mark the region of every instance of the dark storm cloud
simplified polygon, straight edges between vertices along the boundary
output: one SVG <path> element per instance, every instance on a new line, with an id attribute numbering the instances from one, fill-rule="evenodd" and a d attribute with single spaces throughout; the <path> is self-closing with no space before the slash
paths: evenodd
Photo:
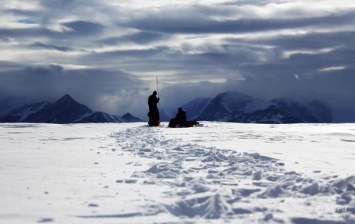
<path id="1" fill-rule="evenodd" d="M 159 15 L 151 15 L 148 17 L 133 19 L 126 23 L 120 24 L 125 26 L 148 31 L 154 31 L 168 33 L 185 33 L 189 34 L 204 33 L 245 33 L 252 32 L 269 31 L 283 29 L 304 28 L 313 26 L 326 28 L 326 27 L 350 24 L 355 20 L 355 11 L 343 14 L 318 17 L 284 19 L 256 19 L 220 20 L 215 20 L 201 17 L 191 20 L 191 17 L 178 17 L 166 15 L 162 17 Z"/>
<path id="2" fill-rule="evenodd" d="M 0 28 L 0 37 L 2 38 L 6 38 L 10 37 L 15 38 L 26 38 L 38 36 L 47 36 L 49 33 L 49 31 L 45 29 L 41 28 Z"/>
<path id="3" fill-rule="evenodd" d="M 355 56 L 355 48 L 346 48 L 337 48 L 328 52 L 320 53 L 296 53 L 287 58 L 276 58 L 273 60 L 266 63 L 257 63 L 241 65 L 237 68 L 245 74 L 255 74 L 260 75 L 260 78 L 264 73 L 265 78 L 269 77 L 272 81 L 272 74 L 304 74 L 310 77 L 316 76 L 322 70 L 329 68 L 335 67 L 354 68 L 353 59 Z M 333 78 L 339 78 L 340 83 L 342 80 L 338 75 Z M 338 73 L 342 73 L 343 71 L 339 69 Z"/>
<path id="4" fill-rule="evenodd" d="M 293 55 L 289 58 L 279 59 L 273 62 L 254 64 L 249 64 L 238 67 L 239 76 L 234 79 L 232 78 L 226 82 L 228 89 L 233 89 L 262 98 L 267 98 L 288 97 L 296 100 L 307 101 L 314 99 L 321 99 L 335 107 L 355 109 L 355 104 L 349 103 L 354 101 L 355 91 L 353 87 L 355 83 L 355 71 L 352 60 L 355 56 L 355 49 L 338 49 L 330 52 L 314 54 L 297 54 Z"/>
<path id="5" fill-rule="evenodd" d="M 319 33 L 321 32 L 310 33 L 302 35 L 280 35 L 271 37 L 267 37 L 254 40 L 232 39 L 227 40 L 231 43 L 244 43 L 246 44 L 263 46 L 263 45 L 276 47 L 285 50 L 301 50 L 307 49 L 314 50 L 328 48 L 350 46 L 355 46 L 355 31 L 342 31 L 340 32 L 327 32 Z"/>
<path id="6" fill-rule="evenodd" d="M 141 106 L 141 102 L 145 97 L 147 90 L 143 82 L 134 78 L 129 74 L 118 71 L 107 71 L 96 69 L 65 70 L 62 66 L 56 65 L 50 65 L 48 66 L 34 66 L 8 71 L 0 72 L 0 86 L 1 92 L 0 99 L 13 95 L 22 95 L 32 97 L 34 101 L 44 100 L 53 101 L 66 94 L 70 94 L 80 102 L 86 104 L 95 110 L 102 110 L 117 114 L 122 114 L 129 111 L 141 116 L 142 111 L 137 112 L 137 108 Z M 5 62 L 0 62 L 0 64 L 8 64 Z"/>
<path id="7" fill-rule="evenodd" d="M 35 17 L 38 16 L 39 12 L 40 13 L 42 12 L 38 10 L 27 10 L 15 9 L 11 9 L 9 10 L 4 10 L 3 13 L 6 14 L 11 14 L 15 15 L 20 16 Z"/>
<path id="8" fill-rule="evenodd" d="M 73 49 L 68 47 L 62 46 L 58 46 L 51 44 L 44 44 L 40 42 L 35 42 L 35 43 L 28 45 L 31 47 L 38 48 L 49 49 L 53 49 L 59 51 L 65 52 L 72 51 Z"/>
<path id="9" fill-rule="evenodd" d="M 24 72 L 30 76 L 44 76 L 60 74 L 62 73 L 64 69 L 62 66 L 56 65 L 50 65 L 47 67 L 42 66 L 32 67 L 27 67 Z"/>
<path id="10" fill-rule="evenodd" d="M 243 75 L 245 81 L 240 81 L 230 82 L 241 91 L 261 97 L 266 97 L 270 98 L 286 96 L 299 100 L 321 99 L 329 103 L 333 106 L 355 109 L 355 105 L 349 102 L 354 101 L 355 91 L 353 87 L 355 84 L 355 74 L 353 62 L 353 58 L 355 58 L 354 37 L 354 31 L 346 32 L 313 33 L 304 35 L 285 35 L 248 41 L 240 40 L 234 40 L 229 43 L 239 42 L 246 44 L 262 46 L 262 45 L 273 46 L 276 53 L 274 59 L 269 58 L 268 62 L 247 64 L 238 66 L 239 73 Z M 282 52 L 289 51 L 295 51 L 288 57 L 282 57 Z M 302 50 L 310 50 L 310 53 L 301 53 Z M 319 51 L 326 48 L 325 52 Z M 229 88 L 233 88 L 231 83 Z"/>
<path id="11" fill-rule="evenodd" d="M 203 52 L 190 54 L 185 53 L 185 51 L 194 51 L 196 47 L 189 45 L 182 46 L 182 50 L 176 50 L 172 49 L 167 46 L 162 46 L 148 49 L 134 50 L 120 50 L 109 52 L 98 53 L 92 52 L 82 60 L 103 63 L 110 63 L 115 62 L 117 66 L 124 68 L 129 64 L 138 64 L 140 65 L 133 69 L 137 72 L 156 71 L 175 71 L 175 78 L 171 78 L 170 80 L 179 80 L 183 81 L 190 80 L 203 80 L 203 75 L 207 78 L 220 78 L 221 75 L 225 76 L 229 73 L 235 73 L 235 69 L 238 64 L 251 63 L 260 61 L 259 51 L 259 47 L 255 46 L 245 46 L 233 44 L 218 46 L 211 44 L 201 44 L 200 46 L 203 50 Z M 218 48 L 220 52 L 215 49 Z"/>
<path id="12" fill-rule="evenodd" d="M 262 74 L 250 73 L 244 76 L 244 81 L 236 80 L 228 80 L 227 85 L 228 89 L 234 89 L 264 99 L 269 99 L 281 97 L 284 98 L 289 98 L 303 102 L 318 99 L 328 103 L 335 108 L 348 108 L 355 109 L 354 105 L 349 102 L 353 102 L 355 92 L 353 87 L 355 82 L 354 69 L 348 69 L 350 70 L 324 72 L 313 76 L 305 75 L 301 73 L 297 74 L 297 77 L 290 72 L 289 74 L 273 73 L 273 71 L 266 71 Z"/>

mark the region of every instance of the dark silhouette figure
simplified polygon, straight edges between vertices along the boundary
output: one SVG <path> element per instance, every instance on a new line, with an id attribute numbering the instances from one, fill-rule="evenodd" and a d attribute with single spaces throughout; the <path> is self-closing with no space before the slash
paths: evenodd
<path id="1" fill-rule="evenodd" d="M 169 123 L 169 127 L 174 127 L 172 128 L 179 127 L 192 127 L 198 124 L 199 124 L 199 122 L 191 120 L 187 120 L 187 116 L 186 111 L 185 112 L 182 108 L 178 108 L 178 112 L 175 117 L 176 118 L 172 118 Z"/>
<path id="2" fill-rule="evenodd" d="M 187 120 L 186 111 L 185 112 L 182 108 L 178 108 L 178 112 L 175 117 L 175 119 L 179 126 L 184 127 Z"/>
<path id="3" fill-rule="evenodd" d="M 148 114 L 149 120 L 148 124 L 151 126 L 158 126 L 160 123 L 160 116 L 157 104 L 159 103 L 160 98 L 157 97 L 157 91 L 154 91 L 153 94 L 148 97 L 148 102 L 149 110 Z"/>

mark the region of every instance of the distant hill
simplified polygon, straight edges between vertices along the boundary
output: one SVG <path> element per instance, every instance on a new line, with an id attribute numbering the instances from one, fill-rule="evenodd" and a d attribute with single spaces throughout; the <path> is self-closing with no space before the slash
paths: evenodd
<path id="1" fill-rule="evenodd" d="M 26 105 L 12 110 L 5 115 L 0 118 L 0 122 L 18 122 L 41 123 L 57 123 L 61 124 L 72 123 L 104 123 L 108 122 L 111 123 L 134 122 L 140 122 L 141 120 L 128 113 L 121 117 L 116 115 L 111 115 L 103 112 L 99 112 L 93 111 L 88 107 L 75 101 L 70 95 L 66 95 L 52 103 L 46 102 L 42 102 L 31 104 Z"/>

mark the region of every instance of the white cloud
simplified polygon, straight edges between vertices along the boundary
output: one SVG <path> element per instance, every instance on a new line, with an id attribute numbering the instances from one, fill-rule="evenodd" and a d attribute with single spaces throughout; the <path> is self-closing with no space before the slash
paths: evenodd
<path id="1" fill-rule="evenodd" d="M 321 72 L 327 72 L 334 71 L 338 71 L 346 69 L 346 67 L 344 66 L 334 66 L 332 67 L 328 67 L 320 69 L 318 70 Z"/>
<path id="2" fill-rule="evenodd" d="M 45 28 L 52 32 L 57 32 L 61 33 L 70 32 L 74 32 L 74 30 L 73 29 L 61 24 L 48 24 L 50 25 L 45 26 Z"/>

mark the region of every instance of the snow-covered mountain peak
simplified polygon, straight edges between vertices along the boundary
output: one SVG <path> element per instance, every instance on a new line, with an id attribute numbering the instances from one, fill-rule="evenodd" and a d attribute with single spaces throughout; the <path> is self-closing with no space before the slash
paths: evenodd
<path id="1" fill-rule="evenodd" d="M 127 113 L 123 115 L 122 114 L 121 119 L 125 122 L 141 122 L 143 121 L 135 117 L 131 114 L 129 113 Z"/>
<path id="2" fill-rule="evenodd" d="M 63 105 L 67 106 L 75 104 L 79 104 L 78 102 L 73 99 L 70 95 L 66 94 L 55 102 L 56 105 Z"/>

